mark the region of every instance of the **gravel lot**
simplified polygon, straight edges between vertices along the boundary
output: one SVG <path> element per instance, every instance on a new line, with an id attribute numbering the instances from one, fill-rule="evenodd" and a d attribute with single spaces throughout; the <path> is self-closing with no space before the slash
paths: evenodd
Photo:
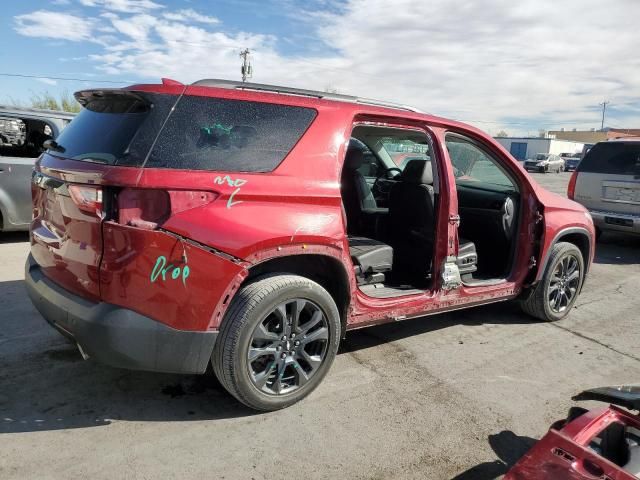
<path id="1" fill-rule="evenodd" d="M 514 305 L 504 303 L 455 313 L 403 322 L 350 333 L 328 377 L 310 398 L 284 411 L 258 415 L 246 409 L 225 393 L 212 376 L 179 376 L 117 370 L 82 360 L 76 349 L 45 324 L 28 300 L 23 285 L 23 264 L 29 249 L 26 234 L 0 236 L 0 479 L 131 478 L 205 478 L 218 479 L 337 478 L 497 479 L 572 404 L 570 396 L 585 388 L 640 380 L 639 326 L 640 296 L 640 238 L 604 234 L 598 246 L 595 264 L 574 312 L 558 324 L 537 323 L 522 315 Z M 564 195 L 570 173 L 535 175 L 548 188 Z"/>

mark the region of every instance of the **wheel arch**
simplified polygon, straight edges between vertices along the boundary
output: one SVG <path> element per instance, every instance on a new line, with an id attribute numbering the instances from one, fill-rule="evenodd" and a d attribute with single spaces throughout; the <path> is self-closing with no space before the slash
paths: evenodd
<path id="1" fill-rule="evenodd" d="M 585 277 L 589 270 L 591 262 L 591 255 L 592 239 L 587 229 L 582 227 L 568 227 L 557 232 L 546 251 L 542 260 L 536 276 L 536 282 L 540 280 L 547 266 L 553 246 L 560 242 L 564 242 L 571 243 L 577 246 L 581 252 L 585 267 Z"/>
<path id="2" fill-rule="evenodd" d="M 342 328 L 341 336 L 344 337 L 346 331 L 348 311 L 351 299 L 350 281 L 346 269 L 340 260 L 332 256 L 320 254 L 298 254 L 272 258 L 256 264 L 249 268 L 248 277 L 243 281 L 243 286 L 264 275 L 274 273 L 293 274 L 308 278 L 316 282 L 326 289 L 334 300 L 339 311 Z"/>

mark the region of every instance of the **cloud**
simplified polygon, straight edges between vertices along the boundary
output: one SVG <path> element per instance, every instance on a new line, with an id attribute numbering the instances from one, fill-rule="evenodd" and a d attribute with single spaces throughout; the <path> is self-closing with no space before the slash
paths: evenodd
<path id="1" fill-rule="evenodd" d="M 101 46 L 90 58 L 99 72 L 151 78 L 166 76 L 189 82 L 202 78 L 239 78 L 239 50 L 249 47 L 253 53 L 254 81 L 320 89 L 330 87 L 340 92 L 410 104 L 427 111 L 466 121 L 494 131 L 505 128 L 510 134 L 545 129 L 600 126 L 598 103 L 607 98 L 612 101 L 610 113 L 614 117 L 619 106 L 620 123 L 640 123 L 640 63 L 637 57 L 637 24 L 640 2 L 629 0 L 606 3 L 596 0 L 542 0 L 459 2 L 452 9 L 450 0 L 398 0 L 391 2 L 380 0 L 315 1 L 304 8 L 290 6 L 286 14 L 297 27 L 296 33 L 314 44 L 307 49 L 261 32 L 248 32 L 223 26 L 216 17 L 201 14 L 192 9 L 170 10 L 150 0 L 78 0 L 85 5 L 95 7 L 98 21 L 62 14 L 54 19 L 63 28 L 51 28 L 49 12 L 41 11 L 16 17 L 17 29 L 22 35 L 87 40 L 92 32 Z"/>
<path id="2" fill-rule="evenodd" d="M 200 23 L 211 24 L 217 24 L 221 21 L 215 17 L 200 14 L 192 9 L 183 9 L 175 12 L 167 12 L 163 14 L 163 17 L 168 20 L 182 22 L 187 22 L 192 21 Z"/>
<path id="3" fill-rule="evenodd" d="M 112 11 L 124 13 L 141 13 L 146 11 L 164 8 L 163 5 L 156 3 L 151 0 L 78 0 L 83 5 L 89 7 L 100 7 Z"/>
<path id="4" fill-rule="evenodd" d="M 14 29 L 23 36 L 62 39 L 76 42 L 91 39 L 91 35 L 93 20 L 80 17 L 70 14 L 43 10 L 39 10 L 27 14 L 14 17 L 15 24 Z"/>

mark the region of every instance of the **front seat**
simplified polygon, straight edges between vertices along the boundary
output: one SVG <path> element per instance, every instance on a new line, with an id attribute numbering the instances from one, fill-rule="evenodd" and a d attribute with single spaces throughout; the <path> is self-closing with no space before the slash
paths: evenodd
<path id="1" fill-rule="evenodd" d="M 431 265 L 433 254 L 435 219 L 433 175 L 431 161 L 416 159 L 408 162 L 397 183 L 392 188 L 390 194 L 389 223 L 389 242 L 393 248 L 393 276 L 394 280 L 416 286 L 424 285 L 431 270 Z"/>
<path id="2" fill-rule="evenodd" d="M 341 179 L 341 193 L 347 218 L 347 232 L 353 235 L 370 236 L 375 235 L 377 215 L 387 213 L 387 209 L 378 208 L 371 188 L 360 171 L 358 170 L 364 162 L 364 149 L 352 138 L 347 149 Z"/>

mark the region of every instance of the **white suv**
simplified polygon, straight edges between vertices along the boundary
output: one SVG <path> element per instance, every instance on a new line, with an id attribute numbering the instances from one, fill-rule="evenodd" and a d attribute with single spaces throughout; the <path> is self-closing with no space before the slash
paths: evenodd
<path id="1" fill-rule="evenodd" d="M 590 211 L 598 234 L 606 230 L 612 230 L 640 234 L 640 138 L 626 138 L 597 143 L 585 156 L 571 177 L 568 188 L 568 197 L 584 205 Z"/>
<path id="2" fill-rule="evenodd" d="M 558 155 L 546 153 L 538 153 L 531 159 L 527 159 L 524 163 L 524 168 L 528 171 L 533 171 L 545 173 L 548 172 L 554 172 L 558 173 L 564 171 L 565 163 L 563 159 Z"/>

